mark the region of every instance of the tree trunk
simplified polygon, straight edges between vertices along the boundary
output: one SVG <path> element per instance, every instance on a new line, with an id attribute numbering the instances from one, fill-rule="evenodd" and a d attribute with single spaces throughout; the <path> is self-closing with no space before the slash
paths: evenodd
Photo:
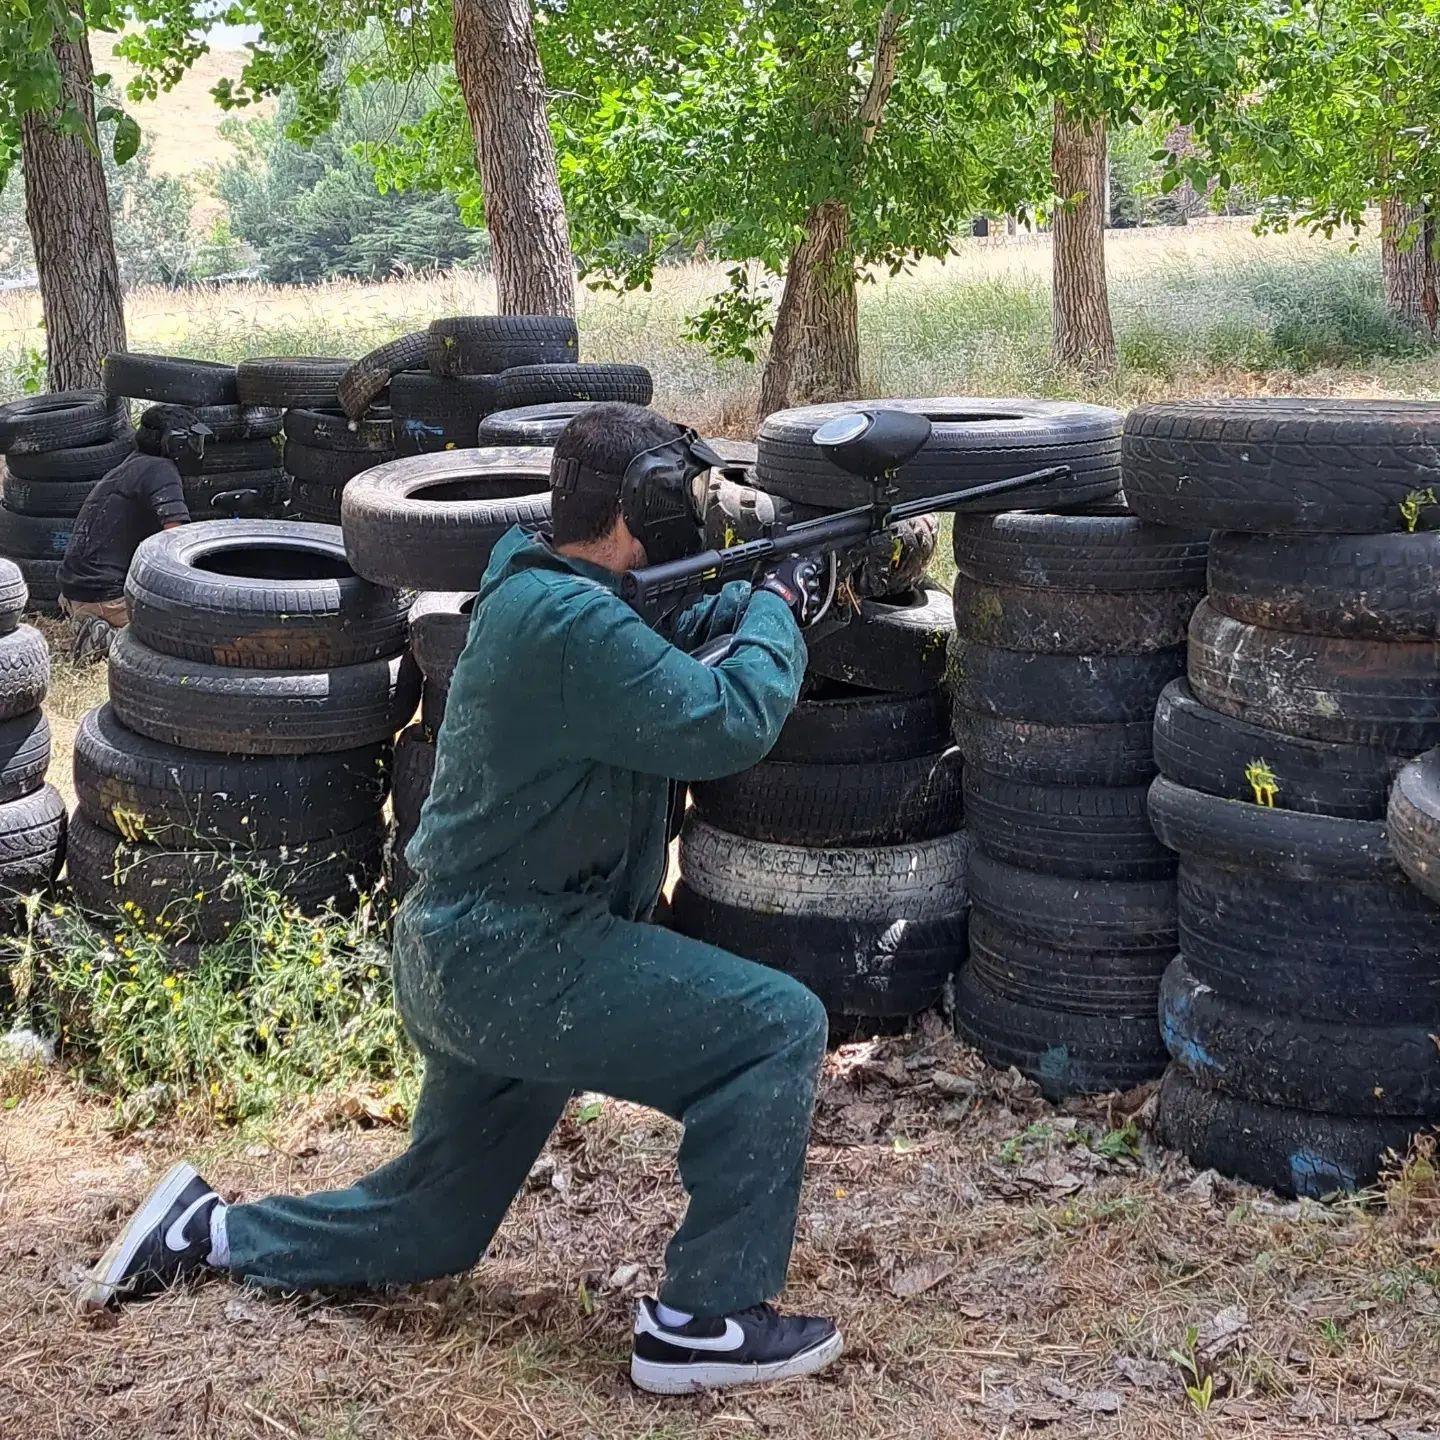
<path id="1" fill-rule="evenodd" d="M 860 389 L 857 295 L 849 244 L 849 211 L 843 202 L 833 199 L 811 210 L 805 220 L 805 237 L 792 251 L 762 381 L 760 404 L 761 416 L 798 404 L 854 397 Z"/>
<path id="2" fill-rule="evenodd" d="M 1384 198 L 1381 209 L 1381 254 L 1385 300 L 1392 313 L 1413 326 L 1427 325 L 1432 332 L 1436 326 L 1437 300 L 1434 222 L 1423 206 L 1414 206 L 1396 199 Z"/>
<path id="3" fill-rule="evenodd" d="M 1053 353 L 1057 365 L 1076 368 L 1093 378 L 1111 374 L 1116 366 L 1116 349 L 1109 307 L 1104 244 L 1104 223 L 1107 164 L 1106 128 L 1103 119 L 1088 120 L 1068 115 L 1057 103 L 1053 121 L 1052 165 L 1055 194 L 1059 202 L 1053 220 Z"/>
<path id="4" fill-rule="evenodd" d="M 40 287 L 47 341 L 49 386 L 54 391 L 98 386 L 104 354 L 126 348 L 123 301 L 113 237 L 109 197 L 96 141 L 92 62 L 87 39 L 83 33 L 75 43 L 57 41 L 53 49 L 60 71 L 64 98 L 83 117 L 88 137 L 65 133 L 57 126 L 61 113 L 30 112 L 22 119 L 22 157 L 27 219 Z"/>
<path id="5" fill-rule="evenodd" d="M 474 136 L 500 314 L 574 315 L 574 273 L 566 215 L 558 181 L 553 142 L 547 116 L 543 70 L 536 45 L 529 0 L 454 0 L 455 66 Z"/>

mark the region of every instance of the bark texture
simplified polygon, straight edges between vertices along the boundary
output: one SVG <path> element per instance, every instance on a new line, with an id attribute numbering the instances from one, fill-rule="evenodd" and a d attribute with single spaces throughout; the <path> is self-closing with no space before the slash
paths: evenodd
<path id="1" fill-rule="evenodd" d="M 1070 115 L 1057 103 L 1054 114 L 1052 141 L 1052 170 L 1058 206 L 1053 223 L 1053 347 L 1056 363 L 1093 376 L 1109 375 L 1116 366 L 1116 350 L 1108 298 L 1104 240 L 1107 176 L 1106 123 Z"/>
<path id="2" fill-rule="evenodd" d="M 54 391 L 98 386 L 104 354 L 126 348 L 123 300 L 113 236 L 109 196 L 95 138 L 92 62 L 87 38 L 82 34 L 77 43 L 57 42 L 54 49 L 66 101 L 82 115 L 90 138 L 64 133 L 57 126 L 62 112 L 29 112 L 22 121 L 22 158 L 27 219 L 39 282 L 46 331 L 49 387 Z"/>
<path id="3" fill-rule="evenodd" d="M 574 315 L 574 271 L 566 215 L 558 181 L 554 148 L 547 115 L 544 78 L 535 38 L 529 0 L 454 0 L 455 66 L 475 140 L 499 311 L 503 314 Z"/>
<path id="4" fill-rule="evenodd" d="M 1434 218 L 1425 208 L 1387 197 L 1381 204 L 1381 252 L 1384 290 L 1387 306 L 1401 319 L 1415 326 L 1426 325 L 1432 332 L 1436 329 L 1437 298 Z"/>

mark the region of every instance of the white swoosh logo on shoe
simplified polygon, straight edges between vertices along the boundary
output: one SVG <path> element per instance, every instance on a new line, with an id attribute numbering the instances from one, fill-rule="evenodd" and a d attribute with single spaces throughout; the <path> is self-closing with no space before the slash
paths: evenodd
<path id="1" fill-rule="evenodd" d="M 165 1231 L 164 1242 L 169 1251 L 179 1253 L 189 1248 L 191 1242 L 187 1240 L 185 1232 L 190 1220 L 198 1209 L 213 1200 L 218 1200 L 218 1193 L 211 1191 L 190 1204 L 177 1220 Z"/>
<path id="2" fill-rule="evenodd" d="M 714 1337 L 693 1337 L 658 1328 L 653 1333 L 678 1348 L 706 1351 L 727 1351 L 739 1349 L 745 1342 L 745 1332 L 735 1320 L 727 1318 L 725 1322 L 726 1329 L 723 1335 Z"/>

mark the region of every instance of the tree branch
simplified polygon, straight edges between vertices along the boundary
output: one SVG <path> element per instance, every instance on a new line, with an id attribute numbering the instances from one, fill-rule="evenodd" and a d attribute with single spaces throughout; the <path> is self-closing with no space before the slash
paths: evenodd
<path id="1" fill-rule="evenodd" d="M 900 27 L 905 15 L 888 2 L 879 18 L 871 78 L 859 111 L 862 133 L 862 148 L 868 148 L 878 129 L 895 80 L 898 57 L 901 46 Z"/>

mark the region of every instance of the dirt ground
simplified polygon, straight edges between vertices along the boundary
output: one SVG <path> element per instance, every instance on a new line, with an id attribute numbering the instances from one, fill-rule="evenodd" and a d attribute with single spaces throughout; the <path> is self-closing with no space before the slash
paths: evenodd
<path id="1" fill-rule="evenodd" d="M 982 1067 L 935 1024 L 916 1037 L 851 1045 L 832 1056 L 817 1121 L 788 1302 L 840 1317 L 848 1354 L 829 1375 L 772 1390 L 660 1401 L 632 1391 L 624 1374 L 633 1294 L 653 1287 L 664 1240 L 681 1211 L 670 1122 L 613 1102 L 571 1109 L 488 1257 L 473 1275 L 384 1298 L 268 1300 L 216 1280 L 87 1325 L 70 1311 L 69 1290 L 162 1166 L 185 1153 L 231 1198 L 342 1184 L 404 1143 L 401 1130 L 366 1118 L 356 1097 L 297 1113 L 265 1137 L 113 1134 L 111 1108 L 56 1077 L 10 1097 L 0 1112 L 0 1435 L 17 1440 L 164 1437 L 335 1440 L 765 1437 L 788 1440 L 1095 1435 L 1130 1440 L 1201 1436 L 1397 1440 L 1440 1434 L 1440 1180 L 1422 1155 L 1380 1197 L 1335 1207 L 1288 1204 L 1190 1169 L 1148 1141 L 1145 1092 L 1057 1112 L 1021 1080 Z"/>

